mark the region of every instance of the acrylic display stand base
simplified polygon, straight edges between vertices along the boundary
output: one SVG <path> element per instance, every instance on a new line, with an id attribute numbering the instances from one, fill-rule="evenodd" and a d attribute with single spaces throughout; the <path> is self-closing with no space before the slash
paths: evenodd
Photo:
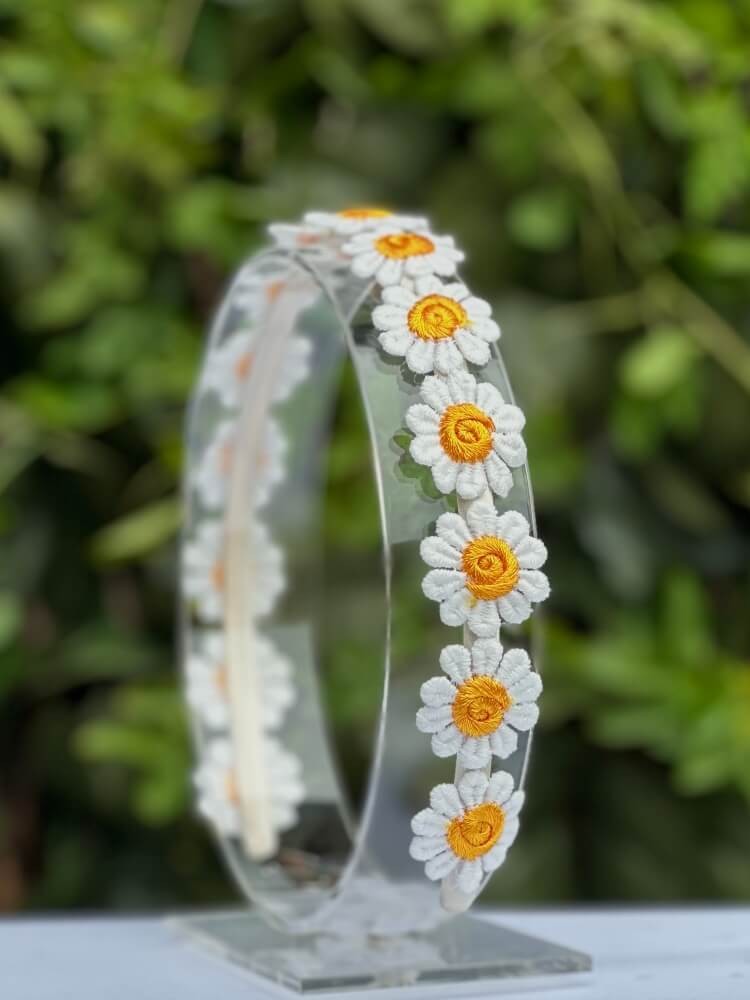
<path id="1" fill-rule="evenodd" d="M 205 914 L 172 922 L 182 931 L 222 957 L 261 976 L 275 984 L 300 994 L 388 987 L 409 987 L 409 994 L 435 996 L 443 985 L 452 987 L 448 995 L 456 998 L 459 985 L 465 995 L 477 995 L 504 985 L 507 992 L 533 978 L 535 987 L 570 985 L 591 968 L 591 959 L 584 954 L 495 924 L 478 917 L 460 916 L 427 933 L 401 935 L 393 938 L 371 937 L 364 940 L 322 934 L 294 936 L 273 929 L 258 914 L 248 911 Z"/>

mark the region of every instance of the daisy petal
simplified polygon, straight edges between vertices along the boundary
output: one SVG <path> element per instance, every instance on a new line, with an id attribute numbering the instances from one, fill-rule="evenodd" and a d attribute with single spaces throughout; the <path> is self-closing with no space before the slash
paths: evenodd
<path id="1" fill-rule="evenodd" d="M 504 539 L 515 549 L 529 536 L 530 528 L 529 523 L 523 515 L 517 511 L 508 511 L 497 518 L 497 532 L 500 537 Z"/>
<path id="2" fill-rule="evenodd" d="M 451 850 L 447 849 L 440 854 L 431 859 L 425 863 L 425 874 L 430 880 L 435 881 L 444 878 L 452 872 L 458 863 L 458 858 Z"/>
<path id="3" fill-rule="evenodd" d="M 486 785 L 484 793 L 484 802 L 494 802 L 502 806 L 509 800 L 514 790 L 514 782 L 512 777 L 507 771 L 496 771 L 490 778 Z"/>
<path id="4" fill-rule="evenodd" d="M 471 676 L 471 665 L 477 643 L 475 644 L 471 653 L 464 645 L 453 644 L 443 648 L 440 655 L 440 666 L 450 679 L 457 684 L 462 683 Z"/>
<path id="5" fill-rule="evenodd" d="M 496 603 L 497 609 L 503 622 L 510 624 L 519 624 L 526 620 L 531 614 L 531 607 L 530 603 L 524 595 L 515 590 L 504 597 L 497 600 Z"/>
<path id="6" fill-rule="evenodd" d="M 418 403 L 409 407 L 406 413 L 405 421 L 408 429 L 416 435 L 437 435 L 440 424 L 439 416 L 432 407 L 424 403 Z"/>
<path id="7" fill-rule="evenodd" d="M 412 839 L 409 850 L 411 857 L 418 861 L 427 861 L 439 854 L 445 849 L 446 842 L 444 834 L 440 834 L 436 836 L 417 836 Z"/>
<path id="8" fill-rule="evenodd" d="M 422 384 L 421 393 L 422 398 L 436 413 L 441 413 L 451 402 L 451 398 L 447 383 L 442 379 L 435 376 L 427 376 Z"/>
<path id="9" fill-rule="evenodd" d="M 432 477 L 436 488 L 445 495 L 451 493 L 455 490 L 460 467 L 448 455 L 444 454 L 438 440 L 438 447 L 440 451 L 440 456 L 432 466 Z"/>
<path id="10" fill-rule="evenodd" d="M 539 539 L 532 536 L 528 536 L 515 547 L 515 552 L 522 569 L 535 570 L 540 568 L 546 562 L 547 556 L 547 549 L 543 542 Z"/>
<path id="11" fill-rule="evenodd" d="M 430 797 L 430 805 L 433 810 L 448 819 L 452 819 L 461 814 L 464 810 L 464 806 L 455 785 L 448 783 L 442 783 L 437 785 L 431 790 Z"/>
<path id="12" fill-rule="evenodd" d="M 460 515 L 448 512 L 443 514 L 437 519 L 436 526 L 437 535 L 455 548 L 459 559 L 462 551 L 471 540 L 471 534 L 466 522 Z"/>
<path id="13" fill-rule="evenodd" d="M 417 728 L 420 732 L 430 734 L 439 732 L 450 724 L 452 716 L 450 704 L 440 706 L 425 706 L 419 709 L 416 714 L 416 724 Z"/>
<path id="14" fill-rule="evenodd" d="M 487 477 L 485 471 L 485 466 L 482 462 L 473 464 L 464 464 L 459 467 L 455 487 L 457 493 L 463 500 L 474 500 L 481 496 L 487 488 Z"/>
<path id="15" fill-rule="evenodd" d="M 447 820 L 442 816 L 430 808 L 426 808 L 417 813 L 412 819 L 411 824 L 412 831 L 415 835 L 432 837 L 444 834 L 447 824 Z"/>
<path id="16" fill-rule="evenodd" d="M 475 770 L 470 770 L 465 773 L 459 782 L 457 787 L 461 800 L 467 808 L 477 805 L 485 799 L 485 794 L 488 787 L 488 780 L 483 771 Z"/>
<path id="17" fill-rule="evenodd" d="M 500 619 L 496 602 L 484 601 L 478 601 L 470 610 L 468 616 L 468 626 L 474 634 L 481 637 L 488 637 L 494 635 L 500 627 Z"/>
<path id="18" fill-rule="evenodd" d="M 463 355 L 469 362 L 478 366 L 482 366 L 488 363 L 490 356 L 488 344 L 473 333 L 465 329 L 460 329 L 455 332 L 454 337 L 455 342 Z"/>
<path id="19" fill-rule="evenodd" d="M 435 345 L 433 341 L 422 340 L 413 337 L 407 349 L 405 357 L 408 367 L 417 374 L 426 374 L 433 371 L 434 366 L 434 361 Z"/>
<path id="20" fill-rule="evenodd" d="M 426 564 L 435 568 L 448 568 L 456 570 L 460 562 L 460 552 L 444 538 L 436 535 L 423 539 L 420 545 L 420 556 Z"/>
<path id="21" fill-rule="evenodd" d="M 403 357 L 411 342 L 411 336 L 406 328 L 401 328 L 389 330 L 380 334 L 378 340 L 381 346 L 386 353 L 392 356 Z"/>
<path id="22" fill-rule="evenodd" d="M 503 759 L 509 758 L 516 750 L 518 745 L 518 738 L 516 732 L 511 728 L 510 724 L 506 725 L 506 722 L 511 723 L 508 717 L 509 709 L 505 714 L 503 722 L 494 733 L 490 734 L 489 741 L 492 753 Z"/>
<path id="23" fill-rule="evenodd" d="M 428 466 L 435 466 L 445 457 L 441 447 L 439 438 L 437 434 L 421 434 L 416 437 L 410 442 L 409 451 L 414 461 L 421 465 Z M 450 493 L 451 489 L 442 491 Z M 435 478 L 433 469 L 433 479 Z"/>
<path id="24" fill-rule="evenodd" d="M 463 587 L 458 591 L 441 602 L 439 612 L 441 621 L 450 627 L 458 627 L 466 622 L 471 609 L 471 598 L 467 591 Z"/>
<path id="25" fill-rule="evenodd" d="M 539 708 L 537 704 L 533 703 L 527 704 L 514 704 L 506 711 L 505 720 L 518 731 L 522 732 L 526 732 L 530 730 L 536 725 L 539 715 Z"/>
<path id="26" fill-rule="evenodd" d="M 422 586 L 423 592 L 428 599 L 441 602 L 441 612 L 447 601 L 464 590 L 464 574 L 454 570 L 444 569 L 433 569 L 428 572 L 423 581 Z"/>
<path id="27" fill-rule="evenodd" d="M 420 689 L 420 695 L 426 707 L 434 707 L 451 705 L 456 693 L 455 687 L 447 677 L 442 676 L 438 676 L 429 679 L 423 683 Z"/>
<path id="28" fill-rule="evenodd" d="M 537 603 L 546 599 L 550 593 L 550 586 L 547 576 L 542 572 L 538 570 L 533 570 L 521 569 L 517 586 L 518 591 L 526 597 L 529 601 Z"/>
<path id="29" fill-rule="evenodd" d="M 492 755 L 491 746 L 489 737 L 485 736 L 478 738 L 468 738 L 464 739 L 458 755 L 463 766 L 470 768 L 483 768 L 489 763 Z"/>
<path id="30" fill-rule="evenodd" d="M 501 497 L 507 496 L 513 485 L 513 477 L 506 463 L 499 458 L 494 452 L 490 452 L 483 463 L 486 480 L 492 492 Z"/>
<path id="31" fill-rule="evenodd" d="M 488 535 L 501 534 L 497 530 L 498 520 L 498 516 L 492 503 L 482 501 L 472 504 L 467 511 L 466 518 L 469 526 L 474 536 L 477 537 L 484 535 Z"/>
<path id="32" fill-rule="evenodd" d="M 471 652 L 472 674 L 491 676 L 495 675 L 502 656 L 502 645 L 496 637 L 479 639 L 473 644 Z"/>
<path id="33" fill-rule="evenodd" d="M 476 859 L 472 861 L 465 861 L 459 866 L 455 875 L 455 882 L 457 886 L 463 893 L 472 894 L 478 890 L 481 882 L 483 873 L 481 859 Z"/>

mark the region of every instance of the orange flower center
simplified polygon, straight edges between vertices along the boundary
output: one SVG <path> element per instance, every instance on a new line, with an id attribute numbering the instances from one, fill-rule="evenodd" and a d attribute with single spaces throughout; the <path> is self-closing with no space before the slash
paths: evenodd
<path id="1" fill-rule="evenodd" d="M 223 664 L 216 668 L 214 681 L 217 689 L 220 695 L 225 696 L 228 694 L 229 683 L 228 682 L 228 671 L 226 666 Z"/>
<path id="2" fill-rule="evenodd" d="M 495 803 L 482 803 L 468 809 L 450 822 L 446 834 L 447 841 L 454 854 L 464 860 L 473 860 L 487 853 L 496 843 L 502 834 L 505 818 L 503 809 Z"/>
<path id="3" fill-rule="evenodd" d="M 374 246 L 383 256 L 393 259 L 404 259 L 415 256 L 421 256 L 434 252 L 435 244 L 425 236 L 409 232 L 401 232 L 380 237 L 374 241 Z"/>
<path id="4" fill-rule="evenodd" d="M 439 436 L 443 451 L 456 462 L 465 463 L 476 463 L 484 460 L 492 449 L 492 436 L 496 429 L 493 421 L 487 414 L 472 404 L 465 403 L 448 406 L 444 412 L 440 422 Z"/>
<path id="5" fill-rule="evenodd" d="M 215 589 L 223 592 L 225 584 L 225 569 L 222 561 L 217 561 L 212 568 L 210 576 Z"/>
<path id="6" fill-rule="evenodd" d="M 407 323 L 410 331 L 418 337 L 425 340 L 440 340 L 453 336 L 456 330 L 468 324 L 468 317 L 466 312 L 458 301 L 438 294 L 430 294 L 416 302 L 411 308 L 408 314 Z"/>
<path id="7" fill-rule="evenodd" d="M 513 702 L 505 686 L 495 679 L 484 675 L 479 675 L 471 678 L 459 686 L 452 708 L 453 721 L 461 732 L 470 737 L 475 738 L 488 735 L 496 730 L 501 723 L 506 712 Z"/>
<path id="8" fill-rule="evenodd" d="M 252 365 L 252 354 L 248 351 L 241 355 L 237 360 L 234 367 L 235 375 L 238 380 L 244 380 L 249 373 Z"/>
<path id="9" fill-rule="evenodd" d="M 225 788 L 228 801 L 236 805 L 239 805 L 239 791 L 236 779 L 234 774 L 232 771 L 228 771 L 225 778 Z"/>
<path id="10" fill-rule="evenodd" d="M 461 567 L 467 577 L 467 588 L 476 600 L 492 600 L 505 596 L 513 590 L 518 582 L 520 569 L 518 561 L 513 551 L 506 541 L 495 536 L 482 536 L 468 543 L 462 554 Z"/>
<path id="11" fill-rule="evenodd" d="M 271 303 L 275 301 L 281 293 L 286 283 L 282 280 L 276 280 L 269 283 L 266 287 L 265 292 L 267 301 Z"/>
<path id="12" fill-rule="evenodd" d="M 388 217 L 392 215 L 391 211 L 385 209 L 374 207 L 353 207 L 337 212 L 340 217 L 352 219 L 359 219 L 382 218 Z"/>

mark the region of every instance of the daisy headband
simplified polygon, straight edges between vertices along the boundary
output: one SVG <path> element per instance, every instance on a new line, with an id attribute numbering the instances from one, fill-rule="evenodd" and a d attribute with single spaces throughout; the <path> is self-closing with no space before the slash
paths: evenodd
<path id="1" fill-rule="evenodd" d="M 502 863 L 518 833 L 526 768 L 543 684 L 527 650 L 530 617 L 549 592 L 545 547 L 536 534 L 521 410 L 515 405 L 499 350 L 500 331 L 489 306 L 456 276 L 463 256 L 451 237 L 434 234 L 425 219 L 371 207 L 308 213 L 300 223 L 270 226 L 271 246 L 240 268 L 215 319 L 189 413 L 182 568 L 183 661 L 198 758 L 195 779 L 198 809 L 214 830 L 242 889 L 289 928 L 311 927 L 362 878 L 409 891 L 422 917 L 466 910 Z M 325 481 L 330 455 L 336 455 L 336 397 L 348 369 L 354 373 L 370 445 L 382 534 L 382 607 L 370 597 L 356 604 L 356 578 L 331 597 L 326 587 L 335 559 L 326 559 Z M 326 637 L 331 635 L 350 690 L 372 689 L 372 670 L 381 672 L 381 699 L 366 795 L 357 815 L 348 803 L 320 689 L 328 674 Z M 361 633 L 374 620 L 381 626 L 377 637 L 362 646 Z M 340 498 L 353 525 L 360 513 Z"/>

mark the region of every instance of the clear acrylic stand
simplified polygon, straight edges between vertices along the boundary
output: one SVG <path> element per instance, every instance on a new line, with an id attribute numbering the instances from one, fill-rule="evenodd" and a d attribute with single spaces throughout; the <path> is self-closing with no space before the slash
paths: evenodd
<path id="1" fill-rule="evenodd" d="M 419 383 L 398 362 L 380 352 L 370 323 L 372 287 L 354 278 L 333 247 L 261 254 L 242 269 L 216 319 L 189 418 L 185 543 L 210 523 L 224 526 L 223 562 L 211 567 L 210 578 L 223 581 L 214 601 L 186 601 L 183 610 L 184 661 L 190 659 L 209 631 L 222 630 L 226 640 L 230 730 L 235 754 L 231 804 L 242 818 L 237 826 L 215 820 L 224 857 L 253 911 L 192 917 L 178 922 L 185 931 L 239 964 L 300 993 L 391 985 L 471 982 L 586 971 L 589 957 L 470 916 L 452 916 L 441 906 L 440 889 L 408 855 L 411 816 L 425 805 L 432 785 L 453 779 L 453 761 L 438 760 L 414 724 L 421 682 L 434 675 L 441 646 L 460 640 L 422 595 L 419 541 L 449 503 L 431 484 L 428 471 L 410 461 L 402 415 L 418 397 Z M 336 451 L 335 424 L 352 409 L 338 405 L 345 394 L 359 393 L 361 425 L 370 439 L 373 505 L 362 502 L 361 465 Z M 269 642 L 293 668 L 294 703 L 272 730 L 275 750 L 269 750 L 266 729 L 271 695 L 260 652 Z M 194 485 L 228 421 L 233 436 L 232 461 L 219 520 Z M 217 728 L 191 697 L 198 759 L 210 758 Z M 516 470 L 514 487 L 503 506 L 519 510 L 535 523 L 527 469 Z M 521 733 L 518 751 L 502 765 L 523 785 L 531 739 Z M 350 706 L 358 725 L 337 734 L 327 718 L 342 702 Z M 481 374 L 512 399 L 500 355 Z M 283 558 L 283 573 L 257 542 L 257 523 Z M 252 494 L 267 487 L 269 465 L 283 453 L 283 476 L 275 475 L 271 497 Z M 342 516 L 354 540 L 380 531 L 381 546 L 348 546 Z M 368 748 L 370 760 L 366 783 L 353 765 Z M 529 643 L 529 630 L 509 630 L 503 641 Z M 237 394 L 216 389 L 218 378 L 237 379 Z M 351 482 L 341 470 L 348 460 L 354 470 Z"/>

